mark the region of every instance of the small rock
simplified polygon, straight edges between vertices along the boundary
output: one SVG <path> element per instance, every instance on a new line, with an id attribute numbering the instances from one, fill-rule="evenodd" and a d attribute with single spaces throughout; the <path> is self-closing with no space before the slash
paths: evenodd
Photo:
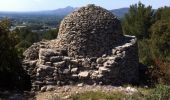
<path id="1" fill-rule="evenodd" d="M 70 95 L 68 95 L 61 98 L 63 99 L 66 100 L 64 99 L 69 99 L 70 97 Z"/>
<path id="2" fill-rule="evenodd" d="M 34 84 L 37 85 L 43 85 L 45 83 L 41 81 L 35 81 Z"/>
<path id="3" fill-rule="evenodd" d="M 68 69 L 64 69 L 63 74 L 69 74 L 70 72 L 70 70 Z"/>
<path id="4" fill-rule="evenodd" d="M 110 69 L 105 67 L 99 67 L 99 73 L 103 73 L 111 71 L 110 70 Z"/>
<path id="5" fill-rule="evenodd" d="M 57 81 L 57 85 L 60 86 L 61 85 L 61 81 Z"/>
<path id="6" fill-rule="evenodd" d="M 30 61 L 30 63 L 29 63 L 31 67 L 35 66 L 37 62 L 37 60 L 32 60 L 34 61 Z"/>
<path id="7" fill-rule="evenodd" d="M 71 73 L 77 73 L 78 69 L 79 68 L 72 68 L 71 71 Z"/>
<path id="8" fill-rule="evenodd" d="M 78 75 L 76 74 L 72 74 L 72 78 L 76 79 L 77 77 L 78 79 Z"/>
<path id="9" fill-rule="evenodd" d="M 98 57 L 91 57 L 90 60 L 90 62 L 96 62 L 97 58 Z"/>
<path id="10" fill-rule="evenodd" d="M 106 62 L 102 65 L 107 68 L 112 67 L 112 65 L 107 62 Z"/>
<path id="11" fill-rule="evenodd" d="M 39 64 L 39 65 L 36 66 L 38 67 L 37 72 L 39 72 L 41 70 L 49 71 L 53 71 L 54 69 L 54 68 L 50 66 L 44 65 Z"/>
<path id="12" fill-rule="evenodd" d="M 41 92 L 45 92 L 47 88 L 48 87 L 45 86 L 41 87 Z"/>
<path id="13" fill-rule="evenodd" d="M 55 89 L 55 86 L 49 85 L 48 85 L 46 89 L 46 91 L 51 91 Z"/>
<path id="14" fill-rule="evenodd" d="M 50 61 L 53 62 L 58 62 L 62 61 L 62 57 L 60 56 L 54 56 L 50 58 Z"/>
<path id="15" fill-rule="evenodd" d="M 53 64 L 50 62 L 46 62 L 45 65 L 50 66 Z"/>
<path id="16" fill-rule="evenodd" d="M 100 57 L 101 58 L 99 58 L 95 61 L 99 64 L 103 64 L 105 60 L 104 59 Z"/>
<path id="17" fill-rule="evenodd" d="M 65 57 L 67 56 L 63 57 L 63 60 L 66 61 L 70 61 L 72 59 L 69 57 Z"/>
<path id="18" fill-rule="evenodd" d="M 60 61 L 62 62 L 53 63 L 54 67 L 64 67 L 65 65 L 65 61 Z"/>
<path id="19" fill-rule="evenodd" d="M 70 63 L 74 65 L 78 65 L 79 61 L 77 59 L 75 60 L 71 60 Z"/>
<path id="20" fill-rule="evenodd" d="M 85 86 L 84 85 L 83 83 L 80 83 L 76 86 L 81 87 Z"/>
<path id="21" fill-rule="evenodd" d="M 116 50 L 114 49 L 112 49 L 112 54 L 115 55 L 116 54 Z"/>
<path id="22" fill-rule="evenodd" d="M 88 67 L 87 68 L 91 67 L 90 63 L 86 58 L 82 63 L 83 68 L 84 67 Z"/>
<path id="23" fill-rule="evenodd" d="M 102 57 L 107 57 L 107 55 L 105 54 L 103 54 Z"/>
<path id="24" fill-rule="evenodd" d="M 103 83 L 104 82 L 99 82 L 99 85 L 102 85 Z"/>
<path id="25" fill-rule="evenodd" d="M 80 77 L 85 78 L 89 77 L 89 72 L 88 71 L 85 71 L 81 72 L 77 75 Z"/>
<path id="26" fill-rule="evenodd" d="M 46 85 L 55 85 L 55 82 L 53 81 L 46 81 Z"/>
<path id="27" fill-rule="evenodd" d="M 47 57 L 56 55 L 55 54 L 55 51 L 51 49 L 40 49 L 39 52 L 39 57 L 43 56 Z"/>

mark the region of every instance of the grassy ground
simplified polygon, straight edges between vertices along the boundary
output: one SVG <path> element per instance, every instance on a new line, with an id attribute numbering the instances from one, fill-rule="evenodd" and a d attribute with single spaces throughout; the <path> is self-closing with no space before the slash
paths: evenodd
<path id="1" fill-rule="evenodd" d="M 138 88 L 139 92 L 132 95 L 124 94 L 119 92 L 105 93 L 99 91 L 97 92 L 87 92 L 80 94 L 72 95 L 70 98 L 70 100 L 170 100 L 170 86 L 160 85 L 158 85 L 154 88 Z"/>

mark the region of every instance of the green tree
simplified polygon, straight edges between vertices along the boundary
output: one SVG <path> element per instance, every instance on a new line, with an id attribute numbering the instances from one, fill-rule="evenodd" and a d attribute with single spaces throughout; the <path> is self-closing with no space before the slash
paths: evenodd
<path id="1" fill-rule="evenodd" d="M 156 22 L 152 25 L 151 30 L 151 48 L 153 53 L 152 54 L 154 55 L 154 59 L 159 58 L 163 60 L 170 61 L 170 16 L 169 18 L 170 14 L 170 7 L 166 7 L 158 9 L 156 13 L 155 14 L 155 20 Z"/>
<path id="2" fill-rule="evenodd" d="M 6 23 L 9 21 L 5 19 L 0 22 L 0 87 L 3 88 L 12 89 L 16 88 L 17 89 L 21 89 L 26 88 L 29 80 L 26 80 L 30 77 L 26 75 L 25 72 L 22 67 L 15 48 L 13 42 L 14 42 L 13 39 L 10 38 L 9 26 Z M 24 85 L 25 83 L 25 87 Z"/>
<path id="3" fill-rule="evenodd" d="M 58 29 L 54 29 L 56 30 L 50 30 L 45 33 L 42 35 L 42 39 L 46 39 L 49 40 L 57 38 L 58 33 L 57 35 L 58 31 Z"/>
<path id="4" fill-rule="evenodd" d="M 153 22 L 153 18 L 152 20 L 153 15 L 153 11 L 151 6 L 145 7 L 145 5 L 140 2 L 138 4 L 132 5 L 131 5 L 128 13 L 124 15 L 126 16 L 124 17 L 123 22 L 123 30 L 125 34 L 135 35 L 138 39 L 149 38 L 150 34 L 149 30 Z"/>

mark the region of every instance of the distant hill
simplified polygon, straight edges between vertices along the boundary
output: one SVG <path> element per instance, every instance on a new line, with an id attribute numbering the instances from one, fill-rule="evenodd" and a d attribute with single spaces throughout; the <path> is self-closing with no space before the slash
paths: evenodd
<path id="1" fill-rule="evenodd" d="M 78 8 L 74 7 L 68 6 L 68 7 L 56 9 L 54 10 L 41 11 L 33 12 L 0 12 L 0 16 L 9 16 L 18 15 L 16 16 L 23 15 L 52 15 L 61 16 L 65 16 L 70 13 L 74 11 L 74 10 Z M 121 18 L 125 15 L 124 14 L 128 12 L 129 8 L 119 8 L 121 9 L 116 9 L 110 10 L 111 12 L 120 18 Z"/>
<path id="2" fill-rule="evenodd" d="M 78 9 L 70 6 L 69 6 L 65 8 L 61 8 L 51 11 L 51 13 L 53 13 L 57 15 L 66 15 L 72 12 L 76 9 Z M 117 16 L 117 17 L 122 18 L 125 14 L 126 13 L 128 12 L 129 8 L 126 7 L 126 8 L 115 9 L 111 10 L 110 11 Z"/>
<path id="3" fill-rule="evenodd" d="M 60 8 L 52 11 L 53 13 L 61 15 L 66 15 L 74 11 L 76 8 L 69 6 L 65 8 Z"/>
<path id="4" fill-rule="evenodd" d="M 124 17 L 125 14 L 128 13 L 129 8 L 119 8 L 121 9 L 117 9 L 109 10 L 118 17 L 120 18 Z"/>

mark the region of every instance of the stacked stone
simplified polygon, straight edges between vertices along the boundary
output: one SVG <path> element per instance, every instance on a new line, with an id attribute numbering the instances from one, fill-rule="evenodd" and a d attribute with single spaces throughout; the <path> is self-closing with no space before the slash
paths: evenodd
<path id="1" fill-rule="evenodd" d="M 116 85 L 124 83 L 136 82 L 138 79 L 138 69 L 135 67 L 139 65 L 138 64 L 137 49 L 136 51 L 137 46 L 135 37 L 125 36 L 129 38 L 127 43 L 124 44 L 119 46 L 112 49 L 112 54 L 110 55 L 103 54 L 101 57 L 77 58 L 67 56 L 66 51 L 62 50 L 57 50 L 40 48 L 39 56 L 39 60 L 30 60 L 26 62 L 26 59 L 24 65 L 28 67 L 26 69 L 31 77 L 32 81 L 33 90 L 39 90 L 50 85 L 60 85 L 58 86 L 71 84 L 71 85 L 80 83 L 93 84 L 116 84 Z"/>
<path id="2" fill-rule="evenodd" d="M 35 90 L 48 90 L 47 86 L 62 85 L 72 85 L 81 83 L 86 84 L 108 84 L 117 85 L 125 83 L 132 83 L 138 81 L 138 58 L 137 41 L 136 37 L 132 36 L 123 35 L 122 32 L 119 20 L 110 12 L 100 7 L 92 5 L 90 5 L 81 8 L 75 11 L 66 17 L 64 19 L 61 23 L 59 31 L 59 37 L 55 40 L 43 42 L 36 43 L 32 45 L 29 49 L 25 51 L 25 59 L 23 62 L 23 66 L 28 73 L 31 77 L 32 89 Z"/>
<path id="3" fill-rule="evenodd" d="M 100 7 L 92 5 L 87 5 L 86 7 L 82 7 L 79 9 L 70 14 L 63 19 L 60 25 L 58 36 L 58 39 L 60 39 L 60 42 L 59 47 L 62 48 L 67 48 L 68 50 L 68 55 L 72 57 L 82 56 L 85 57 L 97 57 L 101 56 L 105 53 L 109 54 L 114 46 L 115 42 L 115 40 L 116 42 L 118 37 L 122 36 L 122 31 L 120 21 L 110 12 Z"/>

